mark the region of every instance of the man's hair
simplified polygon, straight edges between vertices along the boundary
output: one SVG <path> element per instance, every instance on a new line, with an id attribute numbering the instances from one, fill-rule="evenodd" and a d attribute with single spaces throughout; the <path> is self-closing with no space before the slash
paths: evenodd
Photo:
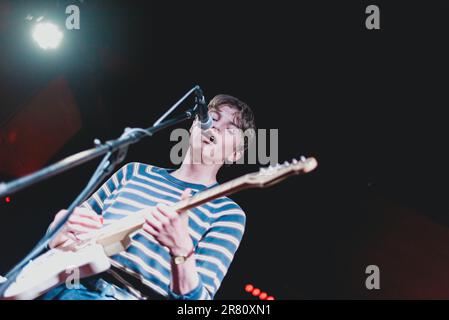
<path id="1" fill-rule="evenodd" d="M 211 99 L 208 105 L 208 110 L 218 110 L 220 107 L 225 105 L 238 110 L 239 111 L 235 114 L 236 118 L 234 120 L 240 130 L 241 129 L 249 139 L 244 139 L 244 150 L 248 149 L 248 145 L 254 137 L 256 129 L 256 126 L 253 112 L 249 106 L 244 102 L 237 98 L 230 95 L 224 94 L 220 94 Z"/>

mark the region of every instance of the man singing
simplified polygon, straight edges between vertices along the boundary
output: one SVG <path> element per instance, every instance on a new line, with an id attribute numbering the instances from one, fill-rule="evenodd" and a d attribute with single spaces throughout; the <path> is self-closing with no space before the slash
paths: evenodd
<path id="1" fill-rule="evenodd" d="M 167 169 L 140 163 L 130 163 L 122 167 L 73 213 L 61 232 L 51 241 L 50 248 L 62 247 L 69 242 L 85 239 L 95 230 L 135 212 L 145 209 L 146 221 L 142 229 L 133 235 L 131 244 L 126 250 L 110 258 L 112 266 L 107 272 L 82 280 L 79 288 L 69 288 L 64 284 L 47 292 L 41 299 L 110 299 L 213 299 L 232 261 L 244 233 L 246 217 L 243 211 L 235 202 L 226 197 L 221 197 L 181 214 L 171 209 L 170 205 L 218 184 L 216 178 L 218 172 L 225 162 L 235 162 L 243 155 L 248 143 L 243 134 L 255 130 L 254 116 L 248 105 L 236 98 L 228 95 L 218 95 L 211 100 L 207 108 L 214 123 L 205 136 L 195 121 L 190 129 L 189 150 L 178 169 Z M 66 212 L 62 209 L 55 217 L 53 224 Z"/>

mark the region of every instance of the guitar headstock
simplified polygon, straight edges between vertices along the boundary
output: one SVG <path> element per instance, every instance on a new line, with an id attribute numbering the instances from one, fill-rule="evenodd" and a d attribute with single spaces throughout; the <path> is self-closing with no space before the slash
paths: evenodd
<path id="1" fill-rule="evenodd" d="M 278 164 L 274 166 L 270 166 L 265 168 L 261 168 L 258 172 L 251 173 L 247 175 L 246 182 L 250 185 L 258 187 L 264 187 L 272 185 L 277 183 L 285 179 L 290 176 L 313 171 L 317 166 L 317 162 L 315 158 L 311 157 L 307 158 L 301 156 L 300 160 L 293 159 L 291 162 L 287 162 L 287 161 L 282 164 Z"/>

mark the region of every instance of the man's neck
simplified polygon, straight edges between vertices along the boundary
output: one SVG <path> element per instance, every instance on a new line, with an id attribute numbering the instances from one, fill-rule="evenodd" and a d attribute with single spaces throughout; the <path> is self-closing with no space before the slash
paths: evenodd
<path id="1" fill-rule="evenodd" d="M 216 177 L 221 165 L 214 164 L 192 163 L 188 154 L 183 161 L 180 167 L 171 173 L 172 176 L 176 178 L 186 182 L 198 184 L 202 184 L 208 186 L 217 183 Z"/>

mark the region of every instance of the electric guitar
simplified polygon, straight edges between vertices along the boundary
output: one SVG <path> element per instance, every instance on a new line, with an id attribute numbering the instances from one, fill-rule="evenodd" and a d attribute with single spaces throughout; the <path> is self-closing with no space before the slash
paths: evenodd
<path id="1" fill-rule="evenodd" d="M 34 299 L 71 278 L 76 270 L 78 278 L 85 278 L 106 271 L 111 265 L 108 257 L 126 250 L 130 243 L 132 235 L 141 228 L 145 222 L 143 211 L 138 211 L 130 215 L 106 226 L 99 230 L 88 240 L 81 241 L 65 247 L 52 249 L 41 255 L 24 267 L 13 283 L 7 289 L 1 299 L 12 300 L 29 300 Z M 302 173 L 308 173 L 316 168 L 318 162 L 313 158 L 302 158 L 299 162 L 295 158 L 291 163 L 287 162 L 266 168 L 262 168 L 257 172 L 248 174 L 206 190 L 194 196 L 171 205 L 177 212 L 182 212 L 198 206 L 216 198 L 234 193 L 243 189 L 267 187 L 278 183 L 290 176 Z"/>

